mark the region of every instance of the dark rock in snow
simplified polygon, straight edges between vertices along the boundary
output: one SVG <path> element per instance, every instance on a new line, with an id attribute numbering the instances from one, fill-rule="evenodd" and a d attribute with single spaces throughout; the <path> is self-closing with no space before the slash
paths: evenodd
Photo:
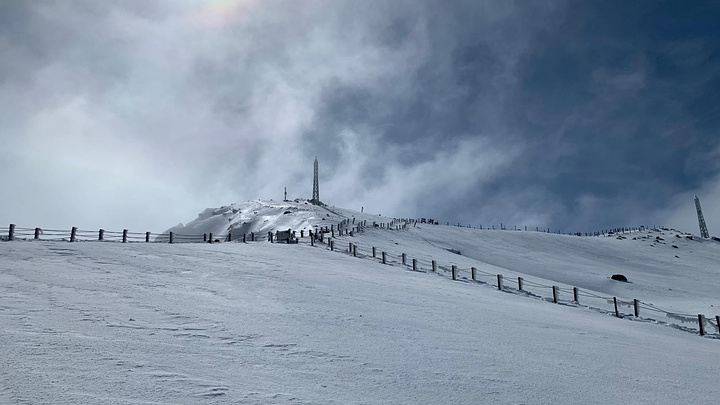
<path id="1" fill-rule="evenodd" d="M 672 245 L 672 247 L 677 249 L 679 247 L 676 245 Z"/>
<path id="2" fill-rule="evenodd" d="M 628 281 L 626 277 L 624 275 L 620 274 L 615 274 L 610 277 L 613 279 L 613 280 L 626 282 Z"/>

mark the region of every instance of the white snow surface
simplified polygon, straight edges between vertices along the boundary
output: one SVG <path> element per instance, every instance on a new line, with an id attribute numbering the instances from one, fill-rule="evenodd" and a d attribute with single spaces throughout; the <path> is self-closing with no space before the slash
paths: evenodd
<path id="1" fill-rule="evenodd" d="M 357 221 L 366 220 L 370 223 L 374 222 L 390 222 L 393 218 L 359 212 L 332 206 L 320 206 L 311 204 L 308 200 L 301 199 L 290 201 L 268 201 L 258 200 L 250 201 L 240 204 L 233 204 L 216 208 L 208 208 L 199 214 L 198 218 L 184 225 L 182 223 L 165 231 L 164 234 L 171 232 L 184 235 L 201 235 L 205 234 L 224 235 L 231 231 L 235 236 L 252 233 L 263 235 L 271 231 L 283 231 L 288 229 L 309 231 L 314 229 L 335 226 L 347 219 L 352 223 L 353 218 Z M 162 236 L 159 240 L 167 240 L 167 236 Z"/>
<path id="2" fill-rule="evenodd" d="M 0 403 L 107 404 L 165 403 L 332 404 L 463 404 L 607 403 L 662 404 L 713 402 L 720 392 L 720 341 L 716 327 L 708 321 L 706 337 L 697 336 L 696 325 L 643 309 L 639 318 L 632 317 L 632 309 L 622 306 L 623 320 L 613 316 L 612 303 L 584 296 L 574 304 L 567 289 L 576 286 L 588 294 L 640 300 L 680 314 L 714 316 L 718 311 L 720 243 L 666 230 L 627 234 L 623 237 L 581 237 L 521 231 L 494 231 L 411 223 L 403 230 L 370 229 L 334 239 L 336 251 L 331 252 L 326 244 L 309 245 L 307 237 L 295 245 L 262 242 L 199 244 L 19 241 L 0 243 L 0 360 Z M 391 219 L 332 207 L 323 208 L 297 203 L 252 202 L 206 212 L 183 231 L 223 233 L 229 225 L 262 232 L 273 229 L 309 229 L 356 216 L 356 221 Z M 549 285 L 561 286 L 560 304 L 549 303 Z M 386 266 L 370 254 L 372 246 L 388 253 Z M 516 291 L 518 276 L 526 278 L 528 294 Z M 452 281 L 447 271 L 452 263 L 460 269 L 458 281 Z M 631 283 L 616 282 L 607 277 L 618 272 L 626 275 Z M 500 292 L 495 286 L 497 272 L 509 287 Z M 357 245 L 358 258 L 347 253 L 349 242 Z M 478 283 L 470 279 L 469 267 L 477 268 Z M 430 260 L 438 262 L 437 273 L 429 272 Z M 411 259 L 419 259 L 418 271 L 411 271 Z M 401 265 L 399 253 L 406 253 L 408 265 Z M 284 214 L 288 207 L 298 207 L 294 213 Z"/>

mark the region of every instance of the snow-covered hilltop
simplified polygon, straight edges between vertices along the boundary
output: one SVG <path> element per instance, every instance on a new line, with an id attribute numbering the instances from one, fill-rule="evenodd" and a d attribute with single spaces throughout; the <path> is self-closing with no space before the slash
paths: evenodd
<path id="1" fill-rule="evenodd" d="M 365 221 L 369 224 L 391 222 L 392 218 L 364 213 L 357 211 L 330 206 L 323 206 L 315 205 L 304 199 L 298 199 L 290 201 L 269 201 L 257 200 L 215 208 L 208 208 L 199 214 L 198 218 L 184 225 L 180 224 L 167 230 L 164 234 L 171 232 L 178 234 L 195 235 L 209 234 L 224 235 L 230 232 L 237 235 L 254 233 L 261 235 L 274 231 L 291 229 L 295 231 L 316 229 L 338 224 L 346 220 L 350 223 L 357 221 Z"/>

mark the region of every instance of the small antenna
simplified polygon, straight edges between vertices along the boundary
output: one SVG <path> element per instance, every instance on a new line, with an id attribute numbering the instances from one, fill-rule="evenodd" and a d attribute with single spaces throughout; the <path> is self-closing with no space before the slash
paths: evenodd
<path id="1" fill-rule="evenodd" d="M 288 201 L 287 198 L 287 189 L 288 188 L 284 187 L 284 201 Z"/>

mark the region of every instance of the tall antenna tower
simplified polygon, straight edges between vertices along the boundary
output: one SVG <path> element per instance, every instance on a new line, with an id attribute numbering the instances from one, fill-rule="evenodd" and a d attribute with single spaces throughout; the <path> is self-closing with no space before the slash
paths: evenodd
<path id="1" fill-rule="evenodd" d="M 311 203 L 319 205 L 321 204 L 319 197 L 319 191 L 318 168 L 318 162 L 317 157 L 315 157 L 314 166 L 313 192 Z"/>
<path id="2" fill-rule="evenodd" d="M 709 233 L 703 216 L 699 198 L 695 194 L 694 199 L 694 200 L 697 212 L 698 219 L 700 230 L 700 236 L 703 238 L 709 238 Z"/>

